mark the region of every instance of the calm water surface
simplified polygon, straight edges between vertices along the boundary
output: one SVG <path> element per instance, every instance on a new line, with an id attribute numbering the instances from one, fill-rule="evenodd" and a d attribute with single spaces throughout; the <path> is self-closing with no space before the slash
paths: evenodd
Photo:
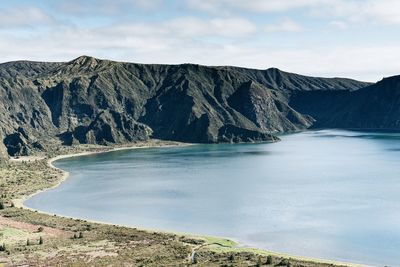
<path id="1" fill-rule="evenodd" d="M 25 202 L 27 206 L 53 213 L 138 227 L 230 237 L 234 238 L 245 244 L 291 254 L 379 265 L 400 266 L 400 134 L 384 134 L 329 130 L 284 135 L 281 142 L 270 144 L 210 145 L 197 145 L 188 147 L 139 149 L 73 158 L 57 161 L 55 165 L 71 173 L 70 178 L 57 188 L 37 195 Z"/>

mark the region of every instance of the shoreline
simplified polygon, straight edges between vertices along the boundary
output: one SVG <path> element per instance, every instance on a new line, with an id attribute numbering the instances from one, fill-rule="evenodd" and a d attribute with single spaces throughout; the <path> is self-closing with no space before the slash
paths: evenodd
<path id="1" fill-rule="evenodd" d="M 54 214 L 47 212 L 31 208 L 24 205 L 24 202 L 30 198 L 36 195 L 58 187 L 65 181 L 69 178 L 69 172 L 68 172 L 53 165 L 53 162 L 64 159 L 91 155 L 102 154 L 119 151 L 139 149 L 159 148 L 177 147 L 195 145 L 190 143 L 180 143 L 178 144 L 165 144 L 155 145 L 133 146 L 125 146 L 108 148 L 104 148 L 97 151 L 87 151 L 75 153 L 58 155 L 47 159 L 46 161 L 47 165 L 51 168 L 59 172 L 62 177 L 53 185 L 37 191 L 31 194 L 21 197 L 23 198 L 11 199 L 14 206 L 18 208 L 22 208 L 33 211 L 53 216 Z M 95 222 L 102 224 L 108 224 L 103 222 Z M 65 217 L 69 216 L 60 215 L 58 216 Z M 19 162 L 23 162 L 23 160 L 18 160 Z M 11 161 L 15 161 L 15 159 L 11 159 Z M 46 159 L 45 157 L 39 159 Z M 72 218 L 75 219 L 80 219 L 78 218 Z"/>
<path id="2" fill-rule="evenodd" d="M 176 144 L 165 144 L 136 146 L 126 146 L 107 148 L 101 149 L 97 151 L 89 151 L 67 154 L 58 155 L 47 159 L 46 162 L 49 167 L 59 172 L 61 176 L 57 183 L 49 187 L 37 191 L 29 195 L 21 197 L 23 198 L 11 199 L 15 207 L 24 209 L 50 216 L 55 216 L 77 220 L 85 221 L 98 224 L 128 228 L 134 228 L 149 232 L 156 232 L 164 234 L 173 234 L 186 236 L 194 238 L 202 239 L 208 242 L 207 246 L 217 245 L 207 241 L 210 239 L 230 241 L 235 244 L 232 246 L 227 248 L 240 251 L 246 251 L 263 254 L 270 254 L 275 256 L 326 264 L 331 264 L 339 266 L 364 267 L 369 267 L 371 266 L 359 263 L 344 262 L 337 260 L 323 259 L 277 252 L 255 247 L 247 246 L 239 241 L 229 237 L 212 236 L 193 233 L 176 232 L 158 229 L 154 229 L 111 223 L 107 222 L 68 216 L 66 215 L 56 214 L 28 207 L 24 205 L 24 202 L 30 198 L 36 195 L 58 187 L 69 178 L 70 173 L 53 165 L 54 162 L 62 159 L 101 154 L 119 151 L 139 149 L 177 147 L 195 145 L 188 143 L 180 143 Z"/>

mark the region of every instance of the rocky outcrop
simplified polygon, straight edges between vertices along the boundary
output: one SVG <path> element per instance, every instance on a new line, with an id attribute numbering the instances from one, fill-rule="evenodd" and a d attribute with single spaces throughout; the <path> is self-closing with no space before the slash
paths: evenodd
<path id="1" fill-rule="evenodd" d="M 9 134 L 4 137 L 3 142 L 7 150 L 7 153 L 12 156 L 19 155 L 25 155 L 30 154 L 30 151 L 34 149 L 43 150 L 44 146 L 31 135 L 26 132 L 23 128 L 19 127 L 15 133 Z"/>
<path id="2" fill-rule="evenodd" d="M 370 84 L 347 79 L 335 78 L 331 79 L 310 77 L 284 72 L 277 69 L 258 70 L 233 67 L 208 67 L 191 64 L 175 65 L 149 65 L 108 61 L 83 56 L 69 62 L 59 63 L 48 63 L 23 61 L 0 64 L 0 128 L 1 138 L 0 153 L 11 155 L 29 154 L 33 151 L 47 149 L 48 144 L 69 145 L 82 143 L 103 144 L 131 142 L 151 138 L 201 143 L 275 141 L 274 133 L 304 130 L 313 127 L 327 127 L 335 125 L 352 126 L 357 119 L 345 119 L 342 109 L 352 110 L 352 114 L 360 113 L 362 104 L 357 108 L 351 108 L 346 104 L 356 100 L 368 101 L 364 94 L 379 94 L 378 89 L 368 89 Z M 372 112 L 393 121 L 393 127 L 397 127 L 384 105 Z M 373 120 L 372 124 L 358 122 L 360 127 L 372 126 L 380 120 Z"/>
<path id="3" fill-rule="evenodd" d="M 8 154 L 7 149 L 3 142 L 0 142 L 0 166 L 6 162 L 8 158 Z M 4 140 L 3 134 L 0 131 L 0 139 L 3 140 Z"/>
<path id="4" fill-rule="evenodd" d="M 84 144 L 98 144 L 105 145 L 115 143 L 122 143 L 147 140 L 152 133 L 151 128 L 135 121 L 124 114 L 114 112 L 106 111 L 102 111 L 88 126 L 81 125 L 74 128 L 72 132 L 68 131 L 61 134 L 60 137 L 65 145 L 70 145 L 79 143 Z"/>
<path id="5" fill-rule="evenodd" d="M 243 84 L 229 99 L 229 102 L 232 107 L 251 121 L 258 127 L 267 132 L 279 132 L 296 131 L 309 128 L 314 122 L 313 118 L 309 116 L 301 114 L 292 108 L 287 104 L 288 98 L 283 93 L 273 89 L 269 89 L 258 83 L 251 81 Z"/>

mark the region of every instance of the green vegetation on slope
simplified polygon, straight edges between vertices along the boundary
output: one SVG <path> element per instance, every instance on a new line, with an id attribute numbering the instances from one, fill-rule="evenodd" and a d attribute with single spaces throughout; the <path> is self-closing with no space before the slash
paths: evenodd
<path id="1" fill-rule="evenodd" d="M 272 133 L 302 130 L 312 127 L 316 123 L 316 118 L 305 112 L 298 110 L 291 105 L 291 98 L 297 92 L 347 92 L 357 90 L 370 84 L 348 79 L 333 79 L 309 77 L 285 72 L 275 69 L 259 70 L 231 67 L 210 67 L 191 64 L 175 65 L 149 65 L 108 61 L 83 56 L 69 62 L 57 63 L 47 63 L 22 61 L 0 64 L 0 147 L 0 158 L 6 155 L 26 155 L 38 151 L 51 151 L 53 146 L 84 144 L 98 144 L 103 145 L 147 140 L 150 138 L 201 143 L 274 141 L 278 139 Z M 319 109 L 316 116 L 326 109 Z"/>

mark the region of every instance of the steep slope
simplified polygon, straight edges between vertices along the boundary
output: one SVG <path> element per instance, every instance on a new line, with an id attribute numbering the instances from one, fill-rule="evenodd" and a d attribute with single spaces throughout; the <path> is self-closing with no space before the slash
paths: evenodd
<path id="1" fill-rule="evenodd" d="M 231 67 L 208 67 L 189 64 L 177 66 L 172 66 L 168 68 L 167 78 L 156 91 L 156 95 L 149 100 L 144 108 L 145 114 L 140 120 L 151 127 L 158 138 L 190 141 L 219 142 L 219 134 L 217 129 L 224 125 L 232 125 L 245 129 L 249 129 L 266 132 L 282 132 L 306 129 L 312 125 L 313 119 L 307 116 L 303 116 L 292 109 L 286 104 L 290 95 L 296 90 L 312 90 L 316 88 L 320 90 L 356 90 L 368 84 L 345 79 L 336 79 L 314 78 L 282 72 L 276 69 L 262 70 L 255 70 Z M 273 112 L 266 106 L 268 102 L 277 103 Z M 274 75 L 279 77 L 277 82 L 273 80 Z M 244 101 L 246 101 L 249 108 L 244 107 Z M 292 79 L 288 79 L 292 75 L 296 77 Z M 271 87 L 279 84 L 279 88 Z M 249 94 L 247 101 L 245 94 Z M 259 117 L 254 119 L 253 115 Z"/>
<path id="2" fill-rule="evenodd" d="M 348 128 L 377 129 L 400 130 L 400 76 L 394 76 L 383 80 L 360 91 L 351 93 L 348 101 L 344 103 L 348 104 L 344 107 L 349 111 L 347 116 L 345 112 L 342 116 L 342 123 L 338 125 Z"/>
<path id="3" fill-rule="evenodd" d="M 288 99 L 280 91 L 269 89 L 258 83 L 251 81 L 244 84 L 229 98 L 229 103 L 233 108 L 251 121 L 258 127 L 265 131 L 272 132 L 299 131 L 298 130 L 309 128 L 312 125 L 314 121 L 311 117 L 302 115 L 290 107 L 287 103 Z"/>
<path id="4" fill-rule="evenodd" d="M 210 67 L 191 64 L 175 65 L 153 65 L 116 62 L 83 56 L 69 62 L 61 63 L 46 63 L 21 61 L 0 64 L 0 134 L 2 139 L 0 151 L 7 150 L 8 155 L 28 154 L 33 150 L 47 149 L 49 145 L 85 143 L 107 144 L 145 140 L 151 137 L 190 142 L 246 142 L 276 140 L 270 133 L 303 130 L 322 123 L 322 119 L 311 112 L 301 112 L 306 108 L 299 105 L 299 93 L 307 93 L 313 96 L 319 92 L 339 94 L 349 94 L 370 84 L 347 79 L 316 78 L 283 72 L 277 69 L 257 70 L 234 67 Z"/>
<path id="5" fill-rule="evenodd" d="M 375 130 L 400 130 L 400 76 L 386 78 L 379 82 L 359 90 L 349 92 L 345 91 L 335 92 L 300 92 L 292 96 L 290 105 L 301 113 L 311 115 L 316 121 L 313 127 L 320 128 L 337 128 Z"/>

